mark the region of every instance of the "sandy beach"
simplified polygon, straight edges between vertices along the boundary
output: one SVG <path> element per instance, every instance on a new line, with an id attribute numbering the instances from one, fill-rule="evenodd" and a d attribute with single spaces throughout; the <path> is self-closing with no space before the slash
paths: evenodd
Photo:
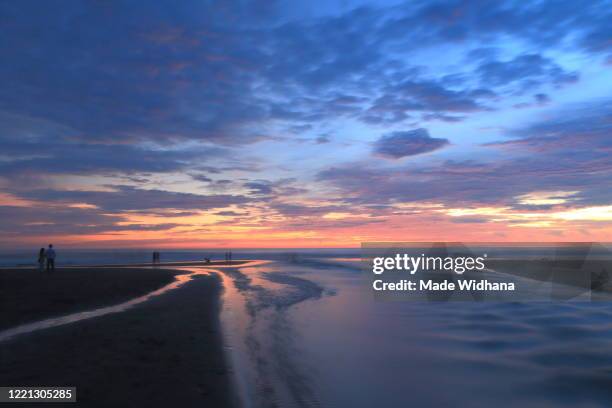
<path id="1" fill-rule="evenodd" d="M 181 272 L 164 269 L 108 268 L 61 268 L 52 273 L 40 272 L 34 270 L 14 269 L 0 270 L 0 307 L 2 311 L 0 318 L 0 330 L 58 315 L 91 309 L 123 301 L 147 293 L 173 281 L 176 274 Z"/>
<path id="2" fill-rule="evenodd" d="M 143 405 L 213 406 L 220 407 L 237 405 L 230 389 L 230 377 L 224 355 L 218 314 L 222 287 L 219 277 L 214 275 L 196 277 L 179 288 L 155 297 L 126 311 L 19 336 L 0 343 L 0 359 L 3 368 L 0 377 L 0 384 L 22 386 L 77 386 L 77 400 L 86 406 Z M 75 268 L 60 270 L 50 276 L 24 270 L 1 270 L 2 329 L 50 317 L 117 303 L 155 290 L 173 281 L 176 274 L 181 273 L 162 266 L 158 269 L 118 268 Z"/>

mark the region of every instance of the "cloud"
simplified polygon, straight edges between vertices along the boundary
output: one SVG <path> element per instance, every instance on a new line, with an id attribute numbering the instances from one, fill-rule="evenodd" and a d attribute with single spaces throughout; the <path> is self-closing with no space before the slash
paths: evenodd
<path id="1" fill-rule="evenodd" d="M 142 224 L 126 223 L 127 219 L 122 216 L 105 214 L 96 209 L 46 205 L 31 207 L 0 206 L 0 216 L 4 220 L 0 225 L 0 231 L 4 234 L 18 237 L 31 236 L 39 238 L 42 236 L 111 233 L 116 233 L 130 231 L 162 231 L 171 229 L 179 225 L 172 223 Z"/>
<path id="2" fill-rule="evenodd" d="M 193 173 L 189 175 L 194 179 L 194 180 L 202 182 L 207 183 L 213 182 L 213 180 L 204 174 L 195 174 Z"/>
<path id="3" fill-rule="evenodd" d="M 73 137 L 71 130 L 43 120 L 36 120 L 29 117 L 0 111 L 0 143 L 2 147 L 0 155 L 5 156 L 6 160 L 0 160 L 0 175 L 47 174 L 75 174 L 84 175 L 109 174 L 126 175 L 133 178 L 134 173 L 161 173 L 177 171 L 217 158 L 223 158 L 228 154 L 227 149 L 214 146 L 204 146 L 200 144 L 167 146 L 162 145 L 124 142 L 120 143 L 101 143 L 89 141 L 80 137 Z"/>
<path id="4" fill-rule="evenodd" d="M 541 93 L 539 93 L 534 95 L 534 98 L 539 105 L 541 105 L 546 104 L 550 102 L 550 98 L 547 94 Z"/>
<path id="5" fill-rule="evenodd" d="M 270 203 L 269 207 L 279 213 L 287 217 L 304 217 L 321 216 L 330 212 L 341 211 L 345 209 L 341 206 L 327 205 L 308 205 L 280 202 Z"/>
<path id="6" fill-rule="evenodd" d="M 612 13 L 606 1 L 596 1 L 579 8 L 573 2 L 535 1 L 518 4 L 508 1 L 489 2 L 485 1 L 444 0 L 424 3 L 421 7 L 416 7 L 411 3 L 405 3 L 399 7 L 403 12 L 393 16 L 386 20 L 380 30 L 384 35 L 399 38 L 406 36 L 411 39 L 410 45 L 423 47 L 442 42 L 449 42 L 453 43 L 480 40 L 484 47 L 491 47 L 499 37 L 505 36 L 528 42 L 541 48 L 551 47 L 565 43 L 593 52 L 608 52 L 612 46 L 604 40 L 610 29 L 606 23 Z"/>
<path id="7" fill-rule="evenodd" d="M 340 116 L 355 117 L 372 124 L 409 120 L 411 110 L 431 113 L 476 112 L 487 108 L 482 102 L 495 92 L 490 88 L 478 93 L 476 89 L 445 86 L 442 80 L 407 62 L 410 52 L 462 40 L 487 45 L 509 36 L 545 48 L 567 41 L 576 48 L 594 53 L 609 52 L 609 9 L 605 2 L 593 2 L 579 8 L 543 1 L 512 7 L 504 2 L 476 2 L 442 1 L 417 5 L 407 2 L 395 7 L 360 8 L 315 18 L 287 18 L 278 4 L 267 4 L 263 13 L 257 9 L 262 2 L 231 2 L 226 9 L 214 3 L 190 1 L 168 7 L 160 3 L 144 9 L 135 3 L 96 4 L 92 3 L 54 7 L 53 3 L 24 2 L 0 5 L 4 17 L 3 34 L 12 41 L 2 48 L 0 110 L 51 124 L 75 140 L 112 144 L 142 141 L 173 143 L 179 140 L 199 140 L 231 147 L 264 139 L 277 121 L 284 121 L 294 129 L 306 129 L 312 123 L 333 120 Z M 486 84 L 506 85 L 531 79 L 539 81 L 547 78 L 557 85 L 574 80 L 576 75 L 565 71 L 554 60 L 535 54 L 524 54 L 507 61 L 487 60 L 478 71 Z"/>
<path id="8" fill-rule="evenodd" d="M 359 161 L 351 146 L 342 165 L 327 153 L 308 158 L 307 166 L 296 166 L 294 157 L 320 152 L 349 143 L 338 135 L 358 127 L 367 135 L 385 135 L 373 144 L 373 153 L 393 160 L 434 151 L 449 145 L 449 140 L 431 137 L 424 126 L 453 127 L 471 143 L 475 124 L 488 123 L 490 112 L 505 120 L 505 107 L 554 107 L 555 88 L 577 84 L 582 63 L 592 72 L 612 54 L 610 19 L 612 11 L 607 1 L 594 1 L 579 5 L 551 0 L 521 2 L 440 0 L 429 2 L 406 2 L 350 9 L 305 2 L 302 7 L 314 12 L 295 14 L 290 6 L 264 1 L 205 2 L 186 0 L 177 4 L 126 2 L 68 2 L 61 8 L 50 2 L 25 1 L 0 3 L 0 19 L 3 29 L 0 100 L 0 189 L 37 203 L 34 211 L 4 207 L 3 217 L 22 221 L 22 230 L 75 232 L 145 230 L 158 227 L 131 223 L 125 214 L 162 215 L 169 211 L 188 216 L 207 209 L 220 213 L 251 204 L 272 217 L 305 217 L 294 224 L 326 227 L 375 222 L 367 218 L 314 222 L 330 211 L 362 210 L 383 213 L 399 202 L 434 200 L 443 203 L 521 205 L 515 197 L 539 191 L 578 191 L 572 201 L 562 205 L 607 204 L 610 200 L 610 108 L 605 104 L 549 115 L 546 120 L 514 128 L 504 140 L 477 147 L 470 161 L 461 156 L 442 162 L 393 161 L 380 164 Z M 179 172 L 192 178 L 188 181 L 209 193 L 195 194 L 125 186 L 116 181 L 104 191 L 95 191 L 105 176 L 151 188 L 159 179 L 169 184 Z M 288 160 L 283 143 L 293 139 L 306 141 Z M 244 194 L 212 194 L 225 189 L 244 189 Z M 293 179 L 274 179 L 286 168 Z M 87 203 L 95 208 L 69 208 L 74 203 Z M 7 220 L 9 231 L 18 231 L 18 224 Z M 573 95 L 588 97 L 590 89 Z M 261 145 L 271 150 L 262 155 Z"/>
<path id="9" fill-rule="evenodd" d="M 523 108 L 528 108 L 536 106 L 541 107 L 549 104 L 551 100 L 551 98 L 546 94 L 542 93 L 538 93 L 533 95 L 533 101 L 531 102 L 524 102 L 518 103 L 513 105 L 513 107 L 518 109 Z"/>
<path id="10" fill-rule="evenodd" d="M 51 190 L 53 189 L 35 190 L 20 193 L 20 197 L 47 202 L 64 203 L 78 202 L 93 205 L 106 212 L 134 211 L 141 211 L 155 209 L 200 210 L 206 210 L 226 207 L 233 204 L 243 204 L 251 201 L 245 197 L 237 195 L 204 195 L 174 192 L 152 189 L 143 189 L 122 185 L 112 185 L 110 191 Z"/>
<path id="11" fill-rule="evenodd" d="M 559 65 L 550 59 L 537 54 L 525 54 L 514 57 L 514 59 L 505 61 L 493 60 L 488 60 L 482 63 L 476 70 L 483 85 L 488 87 L 505 86 L 517 82 L 519 83 L 519 87 L 526 90 L 545 83 L 551 83 L 556 86 L 560 86 L 566 84 L 576 82 L 580 76 L 575 72 L 568 72 Z"/>
<path id="12" fill-rule="evenodd" d="M 612 141 L 609 136 L 612 131 L 612 100 L 603 100 L 598 102 L 572 106 L 554 113 L 547 121 L 535 123 L 513 131 L 511 139 L 487 144 L 489 146 L 507 149 L 516 149 L 540 152 L 557 152 L 561 154 L 585 156 L 603 156 L 612 152 Z M 545 100 L 547 98 L 537 98 Z"/>
<path id="13" fill-rule="evenodd" d="M 464 224 L 462 223 L 471 224 L 477 224 L 490 222 L 490 219 L 489 219 L 485 217 L 472 217 L 469 216 L 465 217 L 452 217 L 450 222 Z"/>
<path id="14" fill-rule="evenodd" d="M 214 215 L 230 217 L 235 217 L 248 215 L 248 212 L 239 212 L 228 210 L 230 211 L 219 211 L 214 213 Z"/>
<path id="15" fill-rule="evenodd" d="M 442 148 L 450 144 L 447 139 L 431 137 L 426 129 L 420 128 L 415 130 L 405 131 L 397 131 L 383 136 L 376 141 L 374 145 L 374 152 L 379 155 L 394 159 L 398 159 L 434 151 Z"/>
<path id="16" fill-rule="evenodd" d="M 144 147 L 126 144 L 106 145 L 95 145 L 83 143 L 65 143 L 60 140 L 47 142 L 44 140 L 32 142 L 26 142 L 10 140 L 3 144 L 4 153 L 11 155 L 11 160 L 0 162 L 0 171 L 3 175 L 28 172 L 43 174 L 98 174 L 121 173 L 150 172 L 169 172 L 187 168 L 191 160 L 200 159 L 204 156 L 201 149 L 170 150 L 152 149 Z"/>
<path id="17" fill-rule="evenodd" d="M 433 202 L 453 206 L 497 205 L 525 209 L 516 198 L 543 191 L 572 191 L 572 199 L 559 204 L 568 207 L 607 205 L 612 199 L 612 191 L 608 186 L 612 177 L 612 162 L 609 158 L 612 147 L 609 136 L 612 105 L 606 101 L 560 111 L 543 121 L 515 129 L 514 139 L 486 145 L 487 147 L 505 150 L 512 149 L 512 154 L 496 155 L 493 150 L 490 154 L 493 160 L 488 160 L 486 155 L 479 155 L 480 159 L 462 160 L 449 160 L 439 163 L 429 163 L 414 165 L 407 163 L 394 167 L 380 167 L 370 161 L 334 166 L 318 172 L 318 180 L 332 185 L 340 191 L 344 201 L 354 206 L 391 205 L 395 203 L 422 202 Z M 389 154 L 400 154 L 392 147 L 388 147 Z"/>
<path id="18" fill-rule="evenodd" d="M 402 122 L 411 118 L 410 112 L 424 112 L 429 115 L 435 115 L 439 118 L 450 118 L 446 113 L 467 113 L 485 111 L 489 109 L 483 102 L 495 97 L 495 93 L 490 90 L 481 88 L 460 90 L 451 90 L 437 81 L 414 79 L 396 83 L 385 87 L 384 94 L 374 101 L 370 107 L 361 115 L 361 119 L 367 123 L 373 124 Z M 457 115 L 453 119 L 461 119 Z"/>
<path id="19" fill-rule="evenodd" d="M 294 178 L 286 178 L 273 181 L 267 180 L 254 180 L 243 183 L 243 187 L 247 188 L 250 192 L 252 196 L 259 198 L 265 197 L 268 200 L 274 200 L 280 198 L 299 195 L 307 192 L 308 190 L 301 186 L 301 184 Z"/>
<path id="20" fill-rule="evenodd" d="M 259 181 L 255 182 L 250 182 L 244 183 L 244 187 L 245 187 L 250 190 L 253 194 L 260 195 L 268 195 L 272 193 L 273 191 L 273 186 L 268 182 L 262 181 Z"/>

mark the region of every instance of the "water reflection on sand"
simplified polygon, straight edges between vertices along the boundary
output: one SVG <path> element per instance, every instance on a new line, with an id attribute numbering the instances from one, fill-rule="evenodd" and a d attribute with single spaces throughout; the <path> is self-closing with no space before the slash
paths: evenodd
<path id="1" fill-rule="evenodd" d="M 220 273 L 219 269 L 230 267 L 234 267 L 229 265 L 216 265 L 212 268 L 195 265 L 190 267 L 172 266 L 172 270 L 177 270 L 184 271 L 184 274 L 176 275 L 174 281 L 156 290 L 143 295 L 118 304 L 70 314 L 59 316 L 21 325 L 7 330 L 0 331 L 0 341 L 5 341 L 14 337 L 37 331 L 64 325 L 110 314 L 122 312 L 147 301 L 152 298 L 178 288 L 188 282 L 196 275 L 206 275 L 212 273 Z M 260 261 L 253 261 L 244 265 L 258 265 Z M 172 264 L 166 263 L 166 266 Z"/>

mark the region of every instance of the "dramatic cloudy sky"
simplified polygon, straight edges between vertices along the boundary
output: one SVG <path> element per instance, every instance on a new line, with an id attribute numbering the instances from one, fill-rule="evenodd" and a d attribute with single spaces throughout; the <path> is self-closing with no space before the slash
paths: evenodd
<path id="1" fill-rule="evenodd" d="M 612 220 L 612 1 L 349 1 L 114 1 L 0 1 L 0 247 L 39 246 L 49 241 L 70 247 L 283 247 L 358 246 L 361 241 L 401 240 L 562 241 L 611 240 Z"/>

